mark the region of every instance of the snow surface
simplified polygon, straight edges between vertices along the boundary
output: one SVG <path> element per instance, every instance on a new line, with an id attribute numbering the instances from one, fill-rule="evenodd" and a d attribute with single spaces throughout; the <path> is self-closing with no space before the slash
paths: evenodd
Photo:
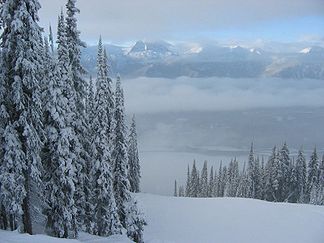
<path id="1" fill-rule="evenodd" d="M 146 217 L 147 224 L 144 234 L 145 243 L 242 243 L 324 243 L 324 206 L 303 205 L 283 203 L 274 203 L 251 199 L 231 198 L 212 198 L 208 199 L 192 198 L 180 198 L 161 196 L 141 193 L 136 195 L 140 205 Z M 64 239 L 59 239 L 43 235 L 38 235 L 32 236 L 15 232 L 0 231 L 0 243 L 78 243 L 82 242 L 91 243 L 131 243 L 125 236 L 114 236 L 107 238 L 99 237 L 81 233 L 78 240 Z"/>
<path id="2" fill-rule="evenodd" d="M 324 243 L 324 207 L 319 206 L 264 202 L 259 200 L 234 198 L 212 198 L 208 199 L 186 198 L 179 198 L 160 196 L 156 196 L 148 194 L 140 194 L 136 196 L 143 207 L 148 225 L 146 226 L 144 234 L 145 242 L 154 243 L 169 243 L 173 242 L 180 243 L 215 243 L 213 242 L 222 243 Z"/>
<path id="3" fill-rule="evenodd" d="M 68 239 L 60 239 L 44 235 L 35 235 L 21 234 L 16 231 L 14 232 L 0 230 L 0 243 L 129 243 L 133 242 L 126 237 L 127 236 L 117 235 L 106 238 L 104 237 L 95 236 L 84 233 L 80 233 L 78 240 Z"/>

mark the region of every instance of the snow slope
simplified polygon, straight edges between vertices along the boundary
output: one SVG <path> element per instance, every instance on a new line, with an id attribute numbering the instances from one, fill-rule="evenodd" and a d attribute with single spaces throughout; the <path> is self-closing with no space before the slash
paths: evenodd
<path id="1" fill-rule="evenodd" d="M 16 231 L 12 232 L 0 230 L 0 243 L 131 243 L 132 241 L 130 240 L 125 236 L 118 235 L 107 238 L 95 236 L 84 233 L 80 233 L 79 238 L 78 240 L 68 239 L 60 239 L 43 235 L 35 235 L 21 234 Z"/>
<path id="2" fill-rule="evenodd" d="M 176 198 L 172 197 L 156 196 L 148 194 L 138 194 L 138 199 L 142 205 L 146 218 L 148 224 L 144 231 L 145 242 L 152 243 L 169 243 L 173 242 L 180 243 L 246 243 L 324 243 L 324 207 L 319 206 L 278 203 L 273 203 L 250 199 L 228 198 L 195 199 L 193 198 Z"/>
<path id="3" fill-rule="evenodd" d="M 214 198 L 208 199 L 178 198 L 145 194 L 141 193 L 136 196 L 145 214 L 148 225 L 146 226 L 144 234 L 145 239 L 145 243 L 324 243 L 324 207 L 319 206 L 278 203 L 273 203 L 250 199 L 230 198 Z M 108 238 L 104 238 L 81 233 L 78 240 L 62 239 L 58 239 L 42 235 L 31 236 L 14 232 L 0 231 L 0 243 L 78 243 L 82 242 L 91 243 L 127 243 L 132 242 L 124 236 L 113 236 Z"/>

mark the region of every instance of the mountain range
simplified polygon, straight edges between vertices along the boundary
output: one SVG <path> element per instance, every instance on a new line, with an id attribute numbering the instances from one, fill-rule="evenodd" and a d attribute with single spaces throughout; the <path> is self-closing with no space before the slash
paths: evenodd
<path id="1" fill-rule="evenodd" d="M 138 40 L 135 44 L 127 47 L 109 44 L 105 45 L 109 58 L 111 76 L 115 76 L 118 73 L 126 78 L 146 77 L 167 78 L 175 78 L 183 76 L 188 77 L 218 77 L 241 78 L 276 77 L 284 78 L 301 79 L 305 78 L 318 79 L 324 79 L 324 48 L 320 46 L 284 45 L 267 45 L 262 48 L 254 48 L 236 45 L 237 46 L 227 46 L 214 43 L 178 43 L 174 44 L 164 41 L 147 42 Z M 89 46 L 82 52 L 82 62 L 84 66 L 90 74 L 95 76 L 96 72 L 96 68 L 97 46 Z"/>

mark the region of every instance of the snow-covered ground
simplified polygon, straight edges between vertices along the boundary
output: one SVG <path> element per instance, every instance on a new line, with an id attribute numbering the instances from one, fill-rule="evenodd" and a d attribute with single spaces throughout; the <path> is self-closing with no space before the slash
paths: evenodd
<path id="1" fill-rule="evenodd" d="M 148 225 L 144 229 L 145 243 L 259 243 L 324 243 L 324 207 L 320 206 L 290 204 L 282 203 L 273 203 L 250 199 L 228 198 L 195 199 L 191 198 L 176 198 L 142 193 L 136 196 L 145 214 Z M 107 238 L 92 236 L 87 234 L 81 233 L 78 240 L 68 240 L 58 239 L 42 235 L 31 236 L 14 232 L 10 232 L 0 231 L 0 243 L 78 243 L 82 242 L 91 243 L 129 243 L 130 241 L 124 236 L 115 236 Z"/>
<path id="2" fill-rule="evenodd" d="M 133 242 L 126 237 L 127 236 L 118 235 L 112 236 L 108 238 L 95 236 L 84 233 L 80 233 L 79 238 L 78 240 L 68 239 L 60 239 L 43 235 L 35 235 L 21 234 L 16 231 L 12 232 L 0 230 L 0 243 L 129 243 Z"/>
<path id="3" fill-rule="evenodd" d="M 324 243 L 324 207 L 318 206 L 277 203 L 273 203 L 250 199 L 228 198 L 195 199 L 191 198 L 178 198 L 152 195 L 148 194 L 139 194 L 138 199 L 141 203 L 146 216 L 148 225 L 145 229 L 145 242 L 154 243 L 198 243 L 282 243 Z"/>

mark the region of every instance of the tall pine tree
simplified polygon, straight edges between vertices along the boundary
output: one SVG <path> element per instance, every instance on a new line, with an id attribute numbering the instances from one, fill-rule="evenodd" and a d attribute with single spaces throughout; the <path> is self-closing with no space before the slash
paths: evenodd
<path id="1" fill-rule="evenodd" d="M 93 158 L 94 162 L 92 170 L 93 192 L 93 199 L 92 203 L 94 206 L 93 212 L 94 216 L 94 233 L 104 236 L 121 233 L 121 225 L 118 214 L 113 189 L 112 161 L 110 143 L 109 138 L 111 137 L 109 129 L 111 121 L 110 113 L 109 110 L 111 109 L 108 97 L 112 96 L 110 88 L 110 83 L 109 79 L 106 75 L 104 62 L 105 62 L 103 51 L 101 38 L 100 37 L 98 48 L 98 55 L 97 68 L 98 72 L 97 79 L 97 89 L 95 101 L 93 126 L 91 130 L 94 132 L 92 141 L 93 147 Z"/>
<path id="2" fill-rule="evenodd" d="M 32 207 L 31 197 L 37 196 L 34 190 L 40 182 L 42 169 L 40 156 L 42 127 L 41 120 L 41 99 L 39 83 L 41 78 L 42 56 L 42 44 L 41 29 L 38 24 L 38 12 L 40 5 L 37 0 L 7 0 L 2 3 L 0 17 L 3 26 L 1 59 L 2 59 L 1 81 L 5 87 L 6 97 L 1 102 L 1 116 L 5 118 L 2 125 L 2 136 L 3 146 L 0 179 L 1 188 L 0 193 L 0 198 L 12 220 L 13 224 L 17 223 L 17 219 L 21 216 L 22 220 L 23 231 L 31 234 L 33 233 L 31 213 Z M 13 225 L 12 230 L 17 226 Z"/>
<path id="3" fill-rule="evenodd" d="M 140 176 L 141 178 L 140 171 L 140 166 L 138 150 L 137 141 L 137 135 L 136 126 L 135 115 L 133 115 L 132 121 L 128 138 L 128 167 L 129 165 L 128 172 L 128 179 L 130 183 L 130 188 L 131 192 L 135 192 L 136 193 L 140 191 Z"/>

